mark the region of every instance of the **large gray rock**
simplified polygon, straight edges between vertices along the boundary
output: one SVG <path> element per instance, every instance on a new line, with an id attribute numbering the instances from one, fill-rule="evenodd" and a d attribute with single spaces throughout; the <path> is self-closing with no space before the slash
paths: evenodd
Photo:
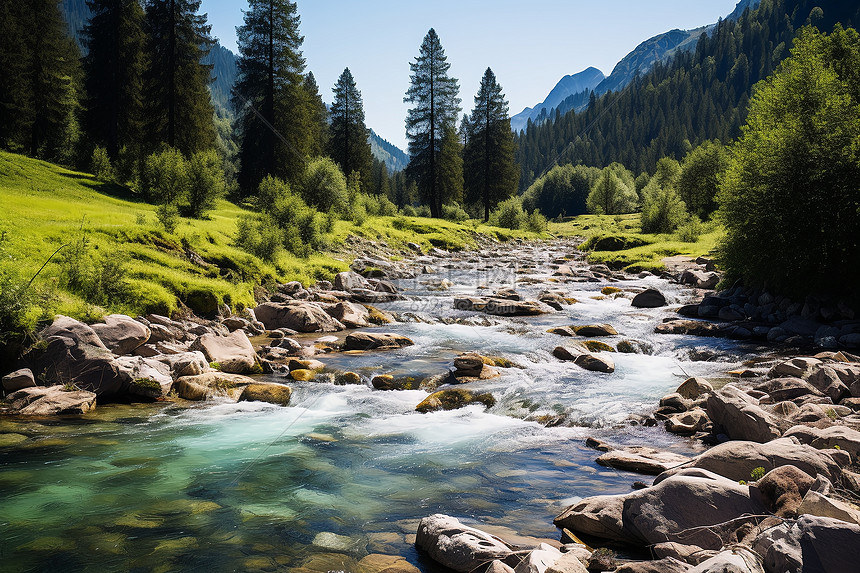
<path id="1" fill-rule="evenodd" d="M 515 573 L 546 573 L 547 569 L 555 564 L 563 555 L 558 549 L 542 542 L 538 547 L 528 552 L 515 567 Z"/>
<path id="2" fill-rule="evenodd" d="M 311 302 L 289 302 L 287 303 L 264 303 L 257 306 L 254 310 L 259 321 L 263 323 L 268 330 L 274 330 L 282 328 L 287 328 L 299 332 L 335 332 L 344 330 L 345 326 L 327 313 L 318 304 Z"/>
<path id="3" fill-rule="evenodd" d="M 355 289 L 362 289 L 373 290 L 370 284 L 363 276 L 356 272 L 352 271 L 347 271 L 336 274 L 334 281 L 334 287 L 336 290 L 349 292 Z"/>
<path id="4" fill-rule="evenodd" d="M 760 442 L 767 442 L 780 436 L 782 423 L 780 419 L 759 407 L 757 400 L 730 383 L 716 393 L 710 395 L 707 400 L 706 407 L 710 420 L 714 423 L 715 427 L 733 439 Z"/>
<path id="5" fill-rule="evenodd" d="M 412 340 L 404 336 L 393 333 L 357 332 L 348 335 L 345 341 L 345 350 L 352 350 L 390 349 L 415 345 Z"/>
<path id="6" fill-rule="evenodd" d="M 809 384 L 828 397 L 835 403 L 839 403 L 844 398 L 850 396 L 850 391 L 849 386 L 844 383 L 835 369 L 827 365 L 819 365 L 814 368 L 812 373 L 808 379 Z"/>
<path id="7" fill-rule="evenodd" d="M 205 334 L 194 341 L 191 346 L 191 351 L 200 351 L 210 363 L 217 362 L 221 371 L 228 373 L 239 374 L 252 373 L 258 370 L 258 358 L 255 351 L 246 334 L 242 330 L 237 330 L 227 336 L 219 336 L 212 334 Z"/>
<path id="8" fill-rule="evenodd" d="M 79 343 L 88 344 L 103 349 L 107 348 L 94 330 L 89 326 L 79 321 L 63 315 L 57 315 L 52 324 L 46 328 L 41 332 L 41 336 L 46 339 L 52 336 L 62 336 L 73 340 Z"/>
<path id="9" fill-rule="evenodd" d="M 79 415 L 86 413 L 96 406 L 96 393 L 79 390 L 71 391 L 64 390 L 64 386 L 57 385 L 50 387 L 35 387 L 25 388 L 11 394 L 7 398 L 11 411 L 19 415 L 30 416 Z"/>
<path id="10" fill-rule="evenodd" d="M 349 328 L 364 328 L 370 326 L 369 317 L 369 312 L 366 307 L 352 302 L 340 302 L 326 309 L 328 314 Z"/>
<path id="11" fill-rule="evenodd" d="M 756 386 L 755 390 L 769 394 L 773 399 L 774 403 L 793 399 L 809 395 L 822 396 L 821 392 L 802 379 L 794 377 L 784 377 L 782 378 L 773 378 L 763 383 Z"/>
<path id="12" fill-rule="evenodd" d="M 586 351 L 584 347 L 576 345 L 569 345 L 556 347 L 553 351 L 553 355 L 560 360 L 571 361 L 578 366 L 586 370 L 607 373 L 612 373 L 615 369 L 614 361 L 609 357 L 604 354 L 592 354 Z"/>
<path id="13" fill-rule="evenodd" d="M 647 447 L 628 447 L 628 448 L 612 450 L 603 454 L 597 458 L 596 462 L 601 465 L 612 468 L 650 475 L 657 475 L 681 465 L 690 460 L 688 457 Z"/>
<path id="14" fill-rule="evenodd" d="M 107 348 L 117 355 L 127 355 L 131 353 L 150 339 L 151 332 L 148 327 L 128 316 L 116 314 L 105 317 L 104 323 L 95 324 L 91 327 Z"/>
<path id="15" fill-rule="evenodd" d="M 750 480 L 752 470 L 761 467 L 767 472 L 784 465 L 793 465 L 811 476 L 822 475 L 834 482 L 842 472 L 831 456 L 810 446 L 801 444 L 797 439 L 785 437 L 764 444 L 747 441 L 731 441 L 716 446 L 691 459 L 685 467 L 702 469 L 718 474 L 735 481 Z M 658 481 L 673 474 L 674 470 L 657 477 Z"/>
<path id="16" fill-rule="evenodd" d="M 695 567 L 689 570 L 689 573 L 765 573 L 761 561 L 757 555 L 748 549 L 743 547 L 737 547 L 730 550 L 723 551 L 701 563 Z"/>
<path id="17" fill-rule="evenodd" d="M 417 547 L 426 552 L 428 556 L 441 565 L 462 573 L 470 573 L 477 568 L 497 559 L 503 561 L 513 554 L 512 548 L 496 537 L 474 528 L 462 524 L 456 518 L 440 514 L 436 514 L 422 519 L 419 525 L 415 542 Z"/>
<path id="18" fill-rule="evenodd" d="M 771 378 L 788 377 L 792 377 L 805 378 L 809 376 L 813 368 L 821 364 L 821 360 L 809 357 L 797 357 L 781 362 L 772 367 L 766 375 Z"/>
<path id="19" fill-rule="evenodd" d="M 169 367 L 171 375 L 174 379 L 185 376 L 193 376 L 201 374 L 209 369 L 209 362 L 201 351 L 193 351 L 176 354 L 160 355 L 154 358 Z"/>
<path id="20" fill-rule="evenodd" d="M 757 537 L 753 544 L 753 550 L 763 558 L 765 572 L 771 573 L 845 573 L 857 571 L 857 548 L 860 548 L 860 526 L 835 519 L 804 515 L 795 522 L 787 521 L 777 526 L 768 528 Z"/>
<path id="21" fill-rule="evenodd" d="M 553 310 L 545 304 L 535 301 L 518 301 L 496 298 L 462 297 L 454 298 L 454 308 L 458 310 L 482 312 L 493 315 L 500 316 L 532 316 L 544 314 Z"/>
<path id="22" fill-rule="evenodd" d="M 827 496 L 814 490 L 811 490 L 807 492 L 797 510 L 798 515 L 810 515 L 820 517 L 827 517 L 858 525 L 860 525 L 860 511 L 849 505 L 839 500 Z"/>
<path id="23" fill-rule="evenodd" d="M 580 558 L 577 554 L 588 555 L 592 553 L 580 545 L 581 551 L 567 551 L 557 560 L 546 569 L 545 573 L 588 573 L 588 571 Z"/>
<path id="24" fill-rule="evenodd" d="M 118 368 L 120 373 L 126 374 L 130 380 L 126 393 L 131 396 L 140 397 L 154 400 L 167 395 L 172 387 L 173 381 L 169 366 L 153 358 L 145 358 L 137 356 L 122 356 L 112 361 Z"/>
<path id="25" fill-rule="evenodd" d="M 756 496 L 752 496 L 749 486 L 741 486 L 735 481 L 704 470 L 695 469 L 682 471 L 657 483 L 652 487 L 622 495 L 590 497 L 569 508 L 555 519 L 556 526 L 595 536 L 642 546 L 665 542 L 675 542 L 695 545 L 707 549 L 720 549 L 729 533 L 744 523 L 746 516 L 760 515 L 765 510 Z M 730 526 L 719 525 L 730 522 Z"/>
<path id="26" fill-rule="evenodd" d="M 36 386 L 33 372 L 28 368 L 24 368 L 11 373 L 2 377 L 2 389 L 7 393 L 11 393 L 22 389 Z"/>
<path id="27" fill-rule="evenodd" d="M 650 288 L 638 294 L 633 298 L 631 303 L 633 307 L 640 308 L 656 308 L 666 306 L 667 302 L 665 296 L 659 291 L 656 289 Z"/>
<path id="28" fill-rule="evenodd" d="M 679 386 L 676 392 L 682 396 L 682 397 L 695 400 L 701 396 L 712 393 L 714 390 L 713 386 L 704 378 L 696 377 L 691 377 Z"/>
<path id="29" fill-rule="evenodd" d="M 833 426 L 821 429 L 803 425 L 791 427 L 785 434 L 785 437 L 795 437 L 802 443 L 820 450 L 831 450 L 837 447 L 851 455 L 852 460 L 860 460 L 860 432 L 846 426 Z"/>
<path id="30" fill-rule="evenodd" d="M 614 573 L 687 573 L 693 566 L 676 559 L 669 557 L 651 561 L 628 562 L 615 569 Z"/>

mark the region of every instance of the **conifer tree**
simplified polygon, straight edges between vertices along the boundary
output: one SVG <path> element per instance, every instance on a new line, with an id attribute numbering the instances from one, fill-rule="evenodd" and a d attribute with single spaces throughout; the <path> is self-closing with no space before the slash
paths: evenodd
<path id="1" fill-rule="evenodd" d="M 87 4 L 92 14 L 92 18 L 84 29 L 83 36 L 88 52 L 83 61 L 85 74 L 86 110 L 84 117 L 84 127 L 93 145 L 104 145 L 112 159 L 116 159 L 121 148 L 135 149 L 139 146 L 142 135 L 142 83 L 146 37 L 144 31 L 144 12 L 138 0 L 88 0 Z"/>
<path id="2" fill-rule="evenodd" d="M 213 148 L 217 142 L 213 120 L 214 112 L 208 88 L 211 81 L 212 66 L 203 64 L 202 60 L 213 45 L 206 14 L 198 14 L 201 0 L 148 0 L 146 8 L 146 30 L 148 34 L 148 66 L 144 79 L 146 98 L 145 114 L 147 138 L 152 149 L 164 143 L 188 156 L 198 151 Z"/>
<path id="3" fill-rule="evenodd" d="M 439 172 L 438 185 L 443 204 L 457 203 L 462 206 L 464 195 L 464 188 L 463 147 L 460 141 L 458 133 L 454 125 L 448 125 L 445 130 L 440 147 L 438 166 Z"/>
<path id="4" fill-rule="evenodd" d="M 473 203 L 482 203 L 484 208 L 484 220 L 488 222 L 490 212 L 498 203 L 514 195 L 517 189 L 519 173 L 514 161 L 514 140 L 508 116 L 508 104 L 493 72 L 489 67 L 482 78 L 479 90 L 475 98 L 475 107 L 470 117 L 464 117 L 465 132 L 464 169 L 467 200 Z"/>
<path id="5" fill-rule="evenodd" d="M 329 136 L 329 112 L 320 94 L 318 85 L 312 72 L 308 72 L 305 77 L 303 84 L 303 88 L 307 95 L 309 103 L 309 114 L 310 146 L 307 154 L 312 157 L 320 156 L 324 154 L 327 147 Z"/>
<path id="6" fill-rule="evenodd" d="M 296 184 L 302 176 L 312 140 L 310 128 L 310 99 L 304 86 L 305 61 L 300 50 L 303 39 L 299 32 L 300 19 L 296 4 L 287 0 L 249 0 L 249 9 L 244 12 L 244 24 L 237 29 L 240 57 L 238 61 L 239 77 L 233 91 L 234 107 L 240 112 L 239 129 L 242 139 L 240 154 L 241 164 L 239 184 L 246 193 L 252 192 L 265 177 L 271 175 Z"/>
<path id="7" fill-rule="evenodd" d="M 358 89 L 349 68 L 346 68 L 339 77 L 333 89 L 334 98 L 331 108 L 331 137 L 329 143 L 329 154 L 346 175 L 358 171 L 361 176 L 362 191 L 368 192 L 372 181 L 372 155 L 369 140 L 369 131 L 366 126 L 361 93 Z"/>
<path id="8" fill-rule="evenodd" d="M 430 29 L 423 41 L 418 55 L 410 65 L 411 73 L 411 83 L 403 102 L 414 104 L 407 114 L 406 127 L 410 160 L 408 169 L 410 177 L 414 178 L 424 201 L 429 204 L 432 216 L 438 218 L 441 214 L 441 207 L 445 199 L 440 183 L 440 154 L 443 138 L 448 128 L 455 126 L 460 109 L 459 89 L 458 80 L 448 76 L 450 65 L 435 29 Z"/>

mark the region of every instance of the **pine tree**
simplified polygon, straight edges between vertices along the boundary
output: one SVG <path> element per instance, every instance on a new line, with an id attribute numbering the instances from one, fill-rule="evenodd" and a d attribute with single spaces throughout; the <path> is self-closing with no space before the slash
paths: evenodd
<path id="1" fill-rule="evenodd" d="M 329 113 L 320 93 L 318 85 L 312 72 L 308 72 L 304 78 L 303 87 L 309 99 L 310 106 L 309 110 L 310 146 L 308 154 L 312 157 L 320 156 L 324 154 L 328 144 L 329 134 Z"/>
<path id="2" fill-rule="evenodd" d="M 348 67 L 340 76 L 333 89 L 334 98 L 331 108 L 331 137 L 329 143 L 329 154 L 346 175 L 356 172 L 360 172 L 363 192 L 369 191 L 372 180 L 372 154 L 368 139 L 369 131 L 366 126 L 361 94 Z"/>
<path id="3" fill-rule="evenodd" d="M 440 147 L 438 162 L 438 187 L 444 204 L 450 204 L 455 203 L 462 206 L 464 185 L 463 148 L 456 129 L 453 125 L 448 125 L 445 130 Z"/>
<path id="4" fill-rule="evenodd" d="M 300 50 L 303 39 L 299 32 L 300 19 L 295 3 L 285 0 L 250 0 L 248 9 L 244 14 L 244 24 L 237 29 L 240 55 L 238 62 L 239 77 L 233 91 L 234 107 L 240 112 L 239 129 L 242 136 L 239 184 L 246 193 L 253 192 L 264 178 L 270 175 L 296 184 L 302 176 L 307 156 L 312 146 L 312 131 L 309 127 L 310 119 L 310 100 L 303 86 L 305 61 Z"/>
<path id="5" fill-rule="evenodd" d="M 146 37 L 144 31 L 144 12 L 138 0 L 88 0 L 87 4 L 92 14 L 92 18 L 84 29 L 83 36 L 88 52 L 84 60 L 86 103 L 84 126 L 91 144 L 105 146 L 112 159 L 116 159 L 123 146 L 132 149 L 139 147 L 142 135 L 142 82 Z"/>
<path id="6" fill-rule="evenodd" d="M 508 116 L 508 104 L 492 70 L 488 68 L 483 76 L 478 93 L 475 97 L 475 107 L 470 117 L 463 117 L 466 133 L 464 155 L 466 196 L 470 203 L 482 203 L 484 208 L 484 220 L 488 222 L 491 209 L 516 193 L 519 176 L 519 171 L 514 161 L 514 140 Z"/>
<path id="7" fill-rule="evenodd" d="M 146 101 L 145 115 L 148 142 L 153 149 L 164 143 L 188 156 L 195 152 L 215 147 L 216 135 L 213 121 L 214 111 L 210 98 L 208 87 L 211 82 L 211 66 L 203 64 L 202 60 L 214 44 L 205 14 L 198 14 L 201 0 L 148 0 L 146 8 L 146 28 L 148 35 L 148 66 L 144 78 Z"/>
<path id="8" fill-rule="evenodd" d="M 430 205 L 432 217 L 439 217 L 444 199 L 440 183 L 439 155 L 443 138 L 447 129 L 455 124 L 460 110 L 459 87 L 457 79 L 447 76 L 450 67 L 438 36 L 431 28 L 422 43 L 419 54 L 411 64 L 411 83 L 403 102 L 414 104 L 407 114 L 406 127 L 410 159 L 408 170 L 411 177 L 415 179 L 423 199 Z"/>
<path id="9" fill-rule="evenodd" d="M 29 43 L 25 41 L 25 21 L 24 14 L 27 4 L 20 2 L 1 2 L 0 7 L 0 80 L 0 147 L 19 153 L 29 148 L 27 144 L 28 127 L 33 115 L 30 76 L 27 72 L 27 64 L 30 59 Z"/>

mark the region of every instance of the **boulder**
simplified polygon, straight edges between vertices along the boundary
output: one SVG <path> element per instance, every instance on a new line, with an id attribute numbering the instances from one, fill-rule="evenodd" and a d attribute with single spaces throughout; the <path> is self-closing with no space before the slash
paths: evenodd
<path id="1" fill-rule="evenodd" d="M 170 368 L 165 364 L 153 358 L 146 358 L 135 356 L 122 356 L 113 361 L 121 373 L 125 373 L 131 381 L 125 391 L 128 396 L 144 398 L 154 400 L 167 395 L 173 384 Z"/>
<path id="2" fill-rule="evenodd" d="M 356 272 L 352 271 L 347 271 L 336 274 L 334 281 L 334 286 L 335 290 L 350 292 L 355 289 L 371 289 L 371 285 L 363 276 Z"/>
<path id="3" fill-rule="evenodd" d="M 292 392 L 292 389 L 288 386 L 280 384 L 270 383 L 264 384 L 254 383 L 246 386 L 239 397 L 238 401 L 264 402 L 284 406 L 289 404 Z"/>
<path id="4" fill-rule="evenodd" d="M 212 334 L 205 334 L 194 341 L 191 346 L 191 351 L 200 351 L 210 363 L 218 363 L 220 370 L 227 373 L 238 374 L 253 373 L 259 370 L 259 360 L 253 347 L 246 334 L 242 330 L 237 330 L 227 336 L 219 336 Z"/>
<path id="5" fill-rule="evenodd" d="M 680 395 L 685 398 L 694 400 L 706 394 L 714 393 L 714 388 L 708 381 L 703 378 L 697 377 L 691 377 L 681 384 L 676 391 Z"/>
<path id="6" fill-rule="evenodd" d="M 348 328 L 365 328 L 370 326 L 369 317 L 370 313 L 364 306 L 350 302 L 340 302 L 325 310 L 328 314 L 343 324 Z"/>
<path id="7" fill-rule="evenodd" d="M 344 330 L 345 326 L 327 313 L 315 302 L 296 301 L 285 303 L 263 303 L 254 308 L 258 320 L 264 324 L 267 330 L 286 328 L 299 332 L 335 332 Z"/>
<path id="8" fill-rule="evenodd" d="M 793 377 L 786 377 L 784 378 L 773 378 L 755 387 L 755 390 L 768 394 L 776 402 L 791 400 L 804 396 L 811 395 L 821 396 L 823 394 L 802 379 Z"/>
<path id="9" fill-rule="evenodd" d="M 11 393 L 26 388 L 34 387 L 36 385 L 33 373 L 29 368 L 24 368 L 11 373 L 2 377 L 2 389 L 7 393 Z"/>
<path id="10" fill-rule="evenodd" d="M 386 292 L 369 289 L 355 288 L 350 293 L 353 300 L 363 303 L 376 303 L 389 302 L 403 299 L 403 296 L 397 293 Z"/>
<path id="11" fill-rule="evenodd" d="M 810 515 L 820 517 L 827 517 L 858 525 L 860 525 L 860 511 L 844 502 L 829 497 L 814 490 L 809 490 L 796 510 L 799 515 Z"/>
<path id="12" fill-rule="evenodd" d="M 490 379 L 500 376 L 500 372 L 486 363 L 489 361 L 484 357 L 476 353 L 465 353 L 457 357 L 454 362 L 455 370 L 452 375 L 456 378 L 467 378 Z"/>
<path id="13" fill-rule="evenodd" d="M 345 345 L 345 350 L 362 350 L 398 348 L 415 345 L 412 340 L 404 336 L 393 333 L 383 333 L 357 332 L 349 334 L 346 338 Z"/>
<path id="14" fill-rule="evenodd" d="M 765 505 L 769 511 L 780 517 L 792 517 L 796 515 L 803 498 L 812 486 L 815 480 L 811 476 L 792 465 L 785 465 L 773 469 L 757 482 L 756 486 L 761 494 Z"/>
<path id="15" fill-rule="evenodd" d="M 586 370 L 607 373 L 613 373 L 615 368 L 614 362 L 609 356 L 597 355 L 586 352 L 584 346 L 576 346 L 570 345 L 556 347 L 553 351 L 553 355 L 560 360 L 568 361 L 572 361 L 578 366 Z"/>
<path id="16" fill-rule="evenodd" d="M 201 374 L 209 369 L 209 363 L 203 353 L 199 351 L 185 352 L 177 354 L 163 355 L 156 356 L 156 360 L 158 360 L 169 367 L 171 375 L 174 379 L 185 376 L 193 376 Z"/>
<path id="17" fill-rule="evenodd" d="M 622 470 L 649 475 L 657 475 L 690 461 L 688 457 L 647 447 L 629 447 L 622 449 L 614 449 L 599 456 L 596 461 L 600 465 Z"/>
<path id="18" fill-rule="evenodd" d="M 729 550 L 723 551 L 688 570 L 691 573 L 765 573 L 760 558 L 754 553 L 746 548 L 739 546 Z"/>
<path id="19" fill-rule="evenodd" d="M 719 391 L 708 396 L 706 406 L 709 418 L 714 423 L 715 427 L 733 439 L 760 442 L 767 442 L 781 435 L 780 422 L 778 418 L 759 407 L 758 401 L 747 394 L 732 384 L 728 384 Z"/>
<path id="20" fill-rule="evenodd" d="M 93 329 L 89 326 L 81 322 L 66 316 L 61 315 L 57 315 L 52 324 L 44 329 L 41 333 L 42 338 L 46 339 L 53 336 L 60 336 L 72 339 L 78 343 L 90 345 L 106 350 L 107 348 Z"/>
<path id="21" fill-rule="evenodd" d="M 525 556 L 520 556 L 520 561 L 514 569 L 515 573 L 545 573 L 549 567 L 555 564 L 563 555 L 558 549 L 545 543 L 541 543 L 538 547 L 530 551 Z"/>
<path id="22" fill-rule="evenodd" d="M 11 411 L 19 415 L 30 416 L 79 415 L 86 413 L 95 407 L 97 397 L 95 393 L 81 390 L 68 391 L 64 386 L 57 385 L 49 387 L 30 387 L 19 390 L 6 397 Z"/>
<path id="23" fill-rule="evenodd" d="M 293 358 L 288 363 L 288 370 L 292 372 L 296 370 L 304 370 L 319 371 L 325 368 L 325 364 L 321 361 L 314 359 L 297 359 Z"/>
<path id="24" fill-rule="evenodd" d="M 241 375 L 219 372 L 208 372 L 200 375 L 179 377 L 174 383 L 173 388 L 181 398 L 195 401 L 204 400 L 216 394 L 223 393 L 228 390 L 256 383 L 253 379 Z"/>
<path id="25" fill-rule="evenodd" d="M 612 336 L 619 334 L 614 327 L 608 324 L 589 324 L 591 325 L 574 326 L 573 329 L 578 336 L 590 338 Z"/>
<path id="26" fill-rule="evenodd" d="M 682 320 L 673 320 L 659 324 L 655 328 L 654 332 L 658 334 L 673 334 L 688 335 L 704 337 L 720 336 L 721 329 L 718 325 L 708 322 L 692 320 Z"/>
<path id="27" fill-rule="evenodd" d="M 147 326 L 127 316 L 116 314 L 105 317 L 104 322 L 90 326 L 107 348 L 117 355 L 127 355 L 131 353 L 150 339 L 151 331 Z"/>
<path id="28" fill-rule="evenodd" d="M 454 299 L 454 308 L 460 310 L 482 312 L 493 315 L 500 316 L 533 316 L 547 313 L 550 309 L 545 305 L 536 301 L 519 301 L 496 298 L 462 297 L 458 297 Z"/>
<path id="29" fill-rule="evenodd" d="M 483 393 L 477 394 L 461 388 L 443 390 L 433 393 L 416 406 L 416 411 L 423 413 L 432 412 L 442 410 L 450 410 L 462 408 L 474 404 L 483 404 L 486 408 L 490 408 L 495 405 L 495 399 L 490 393 Z"/>
<path id="30" fill-rule="evenodd" d="M 860 432 L 846 426 L 832 426 L 825 428 L 818 428 L 802 425 L 792 427 L 786 431 L 784 437 L 795 437 L 801 444 L 806 444 L 820 450 L 831 450 L 837 447 L 851 455 L 852 460 L 860 460 Z"/>
<path id="31" fill-rule="evenodd" d="M 710 272 L 694 269 L 689 269 L 682 272 L 679 278 L 679 283 L 690 285 L 700 289 L 709 290 L 714 289 L 720 281 L 720 277 L 718 273 L 714 272 Z"/>
<path id="32" fill-rule="evenodd" d="M 857 570 L 857 551 L 845 549 L 860 547 L 860 526 L 832 518 L 803 515 L 795 522 L 786 521 L 777 526 L 766 529 L 753 541 L 753 550 L 763 558 L 765 571 L 769 573 L 799 573 L 806 572 L 829 573 L 845 573 Z"/>
<path id="33" fill-rule="evenodd" d="M 707 470 L 736 481 L 743 480 L 750 480 L 752 471 L 760 466 L 767 472 L 784 465 L 793 465 L 810 476 L 822 475 L 833 481 L 840 475 L 840 468 L 829 455 L 810 446 L 800 444 L 796 438 L 781 438 L 764 444 L 747 441 L 732 441 L 717 445 L 690 460 L 686 467 Z M 671 470 L 666 476 L 673 475 Z M 658 480 L 665 476 L 660 475 Z"/>
<path id="34" fill-rule="evenodd" d="M 737 482 L 707 471 L 696 469 L 685 470 L 658 482 L 654 486 L 627 494 L 591 497 L 571 506 L 555 519 L 556 526 L 606 539 L 642 546 L 665 542 L 691 544 L 707 549 L 720 549 L 723 545 L 723 539 L 745 521 L 744 517 L 759 515 L 764 509 L 747 486 L 741 486 Z M 720 525 L 732 521 L 730 529 Z"/>
<path id="35" fill-rule="evenodd" d="M 665 428 L 668 432 L 682 435 L 691 434 L 705 429 L 711 423 L 705 411 L 700 408 L 694 408 L 688 411 L 670 416 L 666 419 Z"/>
<path id="36" fill-rule="evenodd" d="M 808 377 L 814 368 L 823 363 L 819 359 L 808 357 L 797 357 L 782 362 L 775 365 L 768 371 L 767 376 L 771 378 L 790 377 L 804 378 Z"/>
<path id="37" fill-rule="evenodd" d="M 463 573 L 468 573 L 494 560 L 504 560 L 513 554 L 512 548 L 496 537 L 474 528 L 462 524 L 455 518 L 440 514 L 423 518 L 419 524 L 415 544 L 436 562 L 450 569 Z"/>
<path id="38" fill-rule="evenodd" d="M 834 403 L 838 403 L 844 398 L 850 395 L 850 391 L 849 386 L 842 381 L 835 369 L 827 365 L 818 365 L 813 370 L 808 379 L 809 384 L 823 394 L 831 398 Z"/>
<path id="39" fill-rule="evenodd" d="M 659 291 L 656 289 L 650 288 L 638 294 L 633 298 L 631 303 L 633 307 L 640 308 L 656 308 L 666 306 L 667 302 L 665 296 Z"/>

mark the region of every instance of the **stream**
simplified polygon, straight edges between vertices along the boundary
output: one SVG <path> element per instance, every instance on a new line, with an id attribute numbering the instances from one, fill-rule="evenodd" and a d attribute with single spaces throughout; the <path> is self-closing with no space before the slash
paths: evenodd
<path id="1" fill-rule="evenodd" d="M 630 416 L 649 413 L 688 376 L 719 377 L 756 353 L 756 348 L 729 340 L 654 335 L 653 328 L 692 293 L 655 276 L 615 282 L 569 282 L 552 276 L 554 260 L 576 253 L 571 243 L 506 245 L 445 258 L 423 257 L 413 264 L 433 266 L 434 272 L 395 282 L 408 299 L 379 305 L 407 320 L 380 329 L 410 337 L 416 345 L 398 350 L 318 356 L 330 369 L 358 372 L 367 384 L 351 386 L 289 381 L 294 391 L 290 407 L 222 400 L 193 404 L 108 405 L 80 418 L 44 420 L 0 419 L 0 571 L 304 571 L 355 570 L 356 561 L 371 553 L 402 555 L 426 573 L 436 569 L 418 554 L 413 545 L 418 519 L 434 513 L 446 513 L 516 542 L 559 537 L 551 519 L 566 506 L 587 495 L 627 492 L 640 476 L 601 467 L 583 441 L 590 435 L 613 443 L 648 445 L 690 455 L 701 450 L 695 441 L 631 423 Z M 427 391 L 375 391 L 368 382 L 376 374 L 427 376 L 451 370 L 455 355 L 468 351 L 508 358 L 519 367 L 500 369 L 502 377 L 470 384 L 468 388 L 493 393 L 498 403 L 487 411 L 478 406 L 424 415 L 413 411 Z M 554 326 L 610 322 L 620 334 L 603 340 L 614 345 L 621 340 L 639 341 L 650 354 L 611 354 L 617 367 L 613 374 L 592 373 L 553 358 L 552 349 L 571 340 L 545 331 Z M 453 309 L 454 295 L 484 293 L 483 287 L 513 287 L 529 301 L 544 289 L 558 289 L 579 302 L 539 317 L 503 318 Z M 601 296 L 601 288 L 610 285 L 625 289 L 659 288 L 670 302 L 669 308 L 637 309 L 630 305 L 631 292 L 617 298 Z M 443 278 L 454 284 L 447 290 L 434 290 Z M 306 345 L 321 335 L 304 335 L 298 339 Z M 547 419 L 563 420 L 559 427 L 544 427 Z"/>

